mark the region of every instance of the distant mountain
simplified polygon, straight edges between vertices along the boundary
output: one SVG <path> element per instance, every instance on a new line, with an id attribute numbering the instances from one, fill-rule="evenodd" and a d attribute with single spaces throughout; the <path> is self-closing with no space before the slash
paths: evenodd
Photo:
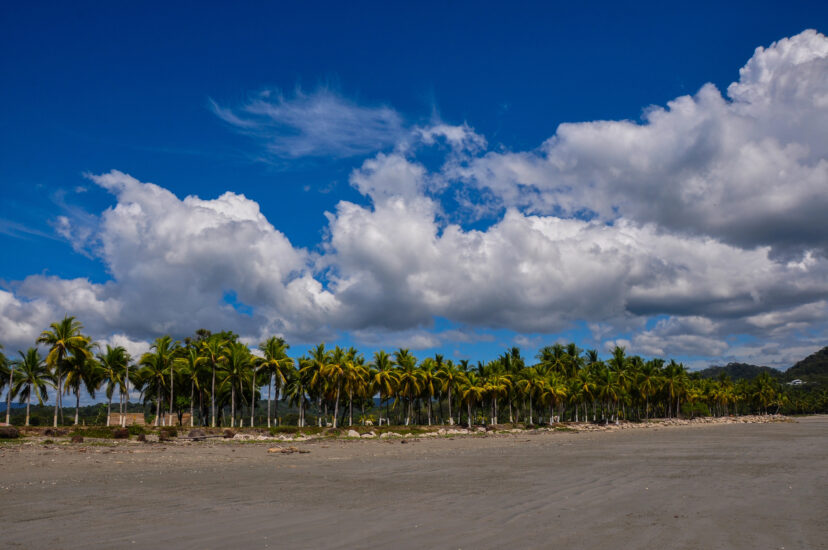
<path id="1" fill-rule="evenodd" d="M 15 409 L 24 408 L 27 406 L 23 404 L 12 402 L 11 407 L 11 409 Z M 0 405 L 0 412 L 5 412 L 6 408 L 6 402 L 4 399 Z"/>
<path id="2" fill-rule="evenodd" d="M 743 363 L 737 363 L 733 362 L 723 366 L 712 366 L 699 371 L 702 378 L 717 379 L 723 372 L 733 380 L 745 379 L 746 380 L 752 380 L 759 376 L 763 372 L 780 381 L 785 378 L 785 372 L 774 368 Z"/>
<path id="3" fill-rule="evenodd" d="M 725 366 L 712 366 L 698 372 L 702 378 L 713 379 L 717 378 L 723 372 L 733 380 L 752 380 L 764 372 L 781 382 L 788 382 L 799 379 L 805 382 L 811 387 L 828 386 L 828 345 L 822 349 L 803 359 L 785 371 L 774 368 L 743 363 L 730 363 Z"/>
<path id="4" fill-rule="evenodd" d="M 827 346 L 803 359 L 787 370 L 785 374 L 787 380 L 801 379 L 806 382 L 817 383 L 824 386 L 828 386 L 828 346 Z"/>

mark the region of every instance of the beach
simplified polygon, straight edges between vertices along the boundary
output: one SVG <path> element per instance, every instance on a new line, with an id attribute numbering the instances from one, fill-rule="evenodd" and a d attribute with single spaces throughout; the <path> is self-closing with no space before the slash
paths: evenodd
<path id="1" fill-rule="evenodd" d="M 790 422 L 677 425 L 642 429 L 583 432 L 526 432 L 486 436 L 356 440 L 321 439 L 290 444 L 308 453 L 273 453 L 274 442 L 227 442 L 221 441 L 102 445 L 0 445 L 0 541 L 5 548 L 113 548 L 136 547 L 199 548 L 241 547 L 250 548 L 677 548 L 828 549 L 828 417 L 815 415 Z"/>

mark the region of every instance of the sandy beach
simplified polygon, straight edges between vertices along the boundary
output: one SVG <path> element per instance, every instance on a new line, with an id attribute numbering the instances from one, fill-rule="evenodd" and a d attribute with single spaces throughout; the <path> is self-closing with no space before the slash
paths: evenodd
<path id="1" fill-rule="evenodd" d="M 828 549 L 828 416 L 801 418 L 791 423 L 698 425 L 582 433 L 551 432 L 399 440 L 317 440 L 295 444 L 309 453 L 267 453 L 274 443 L 208 441 L 197 443 L 42 446 L 0 445 L 0 541 L 5 548 L 113 548 L 138 547 L 197 548 L 241 547 L 250 548 L 608 548 Z"/>

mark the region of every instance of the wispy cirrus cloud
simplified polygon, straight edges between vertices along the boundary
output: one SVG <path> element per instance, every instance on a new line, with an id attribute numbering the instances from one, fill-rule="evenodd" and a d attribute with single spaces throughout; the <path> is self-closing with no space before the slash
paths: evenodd
<path id="1" fill-rule="evenodd" d="M 396 146 L 405 139 L 409 132 L 401 115 L 393 108 L 383 105 L 361 105 L 327 88 L 320 88 L 310 93 L 297 89 L 292 96 L 287 96 L 278 91 L 265 90 L 243 104 L 235 106 L 224 106 L 210 98 L 209 103 L 212 110 L 218 117 L 238 131 L 261 140 L 269 155 L 280 158 L 319 157 L 345 158 L 373 153 Z"/>

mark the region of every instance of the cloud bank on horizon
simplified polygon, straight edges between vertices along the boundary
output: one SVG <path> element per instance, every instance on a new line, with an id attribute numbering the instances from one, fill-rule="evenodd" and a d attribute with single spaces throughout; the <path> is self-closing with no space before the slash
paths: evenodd
<path id="1" fill-rule="evenodd" d="M 252 341 L 275 333 L 303 343 L 334 338 L 346 331 L 361 342 L 422 348 L 486 337 L 482 329 L 509 329 L 527 343 L 526 334 L 553 334 L 583 322 L 588 325 L 597 346 L 626 345 L 629 352 L 646 355 L 730 358 L 782 366 L 826 344 L 828 317 L 828 37 L 810 30 L 757 50 L 724 94 L 710 83 L 661 107 L 647 107 L 642 121 L 598 121 L 564 124 L 534 151 L 495 149 L 470 126 L 434 122 L 415 126 L 389 106 L 363 106 L 325 90 L 293 96 L 262 94 L 240 106 L 211 105 L 219 119 L 256 140 L 266 155 L 287 159 L 311 156 L 346 158 L 371 155 L 351 172 L 350 183 L 364 198 L 361 204 L 342 200 L 330 213 L 324 239 L 312 250 L 294 246 L 251 198 L 229 191 L 214 199 L 178 197 L 165 188 L 115 170 L 88 178 L 113 196 L 116 204 L 90 220 L 64 216 L 55 220 L 56 230 L 79 250 L 101 260 L 111 277 L 106 283 L 33 274 L 0 291 L 0 332 L 8 349 L 29 347 L 42 329 L 65 313 L 77 315 L 96 338 L 140 351 L 147 339 L 168 332 L 183 336 L 201 327 L 230 328 Z M 461 327 L 440 332 L 431 328 L 435 318 L 445 318 Z M 484 229 L 470 229 L 469 221 L 488 221 Z"/>

